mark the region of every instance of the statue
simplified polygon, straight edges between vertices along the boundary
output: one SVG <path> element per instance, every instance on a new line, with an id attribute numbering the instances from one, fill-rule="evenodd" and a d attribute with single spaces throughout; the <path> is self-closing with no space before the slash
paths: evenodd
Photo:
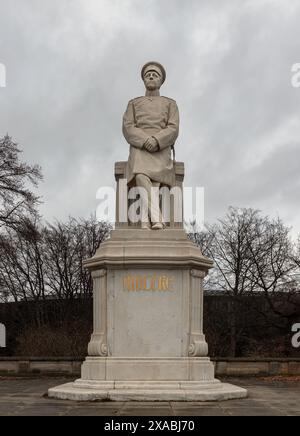
<path id="1" fill-rule="evenodd" d="M 172 187 L 175 181 L 174 164 L 172 157 L 172 151 L 179 132 L 179 114 L 176 102 L 169 98 L 160 96 L 160 89 L 166 78 L 165 68 L 157 62 L 148 62 L 142 69 L 141 75 L 146 88 L 146 96 L 135 98 L 129 102 L 123 120 L 123 133 L 125 138 L 130 145 L 130 153 L 127 166 L 127 182 L 129 187 L 138 186 L 145 195 L 141 195 L 142 209 L 147 211 L 143 215 L 144 219 L 141 224 L 142 229 L 162 230 L 165 226 L 159 206 L 159 188 L 163 185 Z"/>
<path id="2" fill-rule="evenodd" d="M 55 387 L 48 391 L 48 397 L 84 401 L 106 400 L 120 401 L 213 401 L 247 397 L 247 390 L 216 380 L 214 364 L 208 357 L 208 346 L 203 330 L 204 288 L 203 283 L 209 269 L 213 267 L 213 262 L 202 254 L 198 246 L 190 240 L 181 223 L 175 222 L 175 203 L 172 198 L 172 217 L 170 212 L 169 230 L 164 230 L 159 203 L 153 207 L 153 201 L 148 202 L 153 190 L 163 187 L 181 188 L 184 176 L 184 162 L 172 162 L 172 148 L 178 136 L 179 118 L 176 101 L 158 95 L 166 76 L 164 68 L 156 62 L 149 62 L 142 68 L 142 75 L 146 88 L 146 95 L 130 101 L 124 116 L 123 127 L 124 135 L 130 145 L 129 162 L 116 162 L 115 173 L 117 183 L 116 226 L 107 240 L 102 243 L 93 257 L 84 261 L 84 267 L 91 272 L 93 283 L 94 324 L 93 331 L 88 347 L 88 355 L 81 368 L 81 378 L 74 382 Z M 146 217 L 139 217 L 143 229 L 158 229 L 162 231 L 155 232 L 132 228 L 119 219 L 120 180 L 127 194 L 127 185 L 136 186 L 144 192 L 140 209 L 146 204 Z"/>

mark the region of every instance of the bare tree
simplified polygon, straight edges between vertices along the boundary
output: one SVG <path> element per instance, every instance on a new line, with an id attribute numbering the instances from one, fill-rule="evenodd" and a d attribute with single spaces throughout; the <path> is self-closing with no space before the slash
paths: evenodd
<path id="1" fill-rule="evenodd" d="M 90 272 L 82 267 L 83 261 L 94 256 L 101 243 L 108 239 L 109 236 L 112 229 L 111 225 L 107 222 L 98 222 L 94 215 L 87 219 L 82 219 L 78 220 L 77 225 L 80 230 L 80 234 L 82 235 L 80 249 L 77 254 L 79 262 L 81 266 L 81 272 L 79 278 L 79 287 L 81 290 L 81 297 L 91 297 L 93 289 L 92 284 L 91 276 Z"/>
<path id="2" fill-rule="evenodd" d="M 207 231 L 193 235 L 194 241 L 202 248 L 203 252 L 214 260 L 215 268 L 212 272 L 209 282 L 209 286 L 222 291 L 229 297 L 227 314 L 228 318 L 228 329 L 230 333 L 230 355 L 235 356 L 238 351 L 237 346 L 243 339 L 247 340 L 247 332 L 255 330 L 254 319 L 251 313 L 257 313 L 262 323 L 268 328 L 276 328 L 286 332 L 293 318 L 298 311 L 299 297 L 293 276 L 299 257 L 299 244 L 292 259 L 292 246 L 289 235 L 289 230 L 280 219 L 273 220 L 256 210 L 250 209 L 240 209 L 231 207 L 224 219 L 219 221 L 216 225 L 207 227 Z"/>
<path id="3" fill-rule="evenodd" d="M 92 292 L 92 285 L 89 273 L 82 268 L 83 260 L 93 256 L 100 245 L 108 236 L 110 231 L 110 226 L 105 222 L 98 223 L 94 216 L 87 220 L 71 218 L 65 223 L 57 222 L 44 229 L 45 243 L 45 251 L 44 256 L 47 273 L 46 283 L 52 295 L 59 299 L 74 299 L 72 298 L 91 296 Z"/>
<path id="4" fill-rule="evenodd" d="M 213 257 L 213 244 L 216 236 L 215 231 L 215 227 L 206 225 L 205 228 L 200 230 L 195 221 L 191 221 L 189 224 L 188 233 L 188 238 L 194 242 L 200 249 L 202 254 L 207 257 Z M 206 277 L 204 283 L 204 287 L 207 291 L 211 290 L 215 290 L 219 289 L 219 275 L 216 268 L 213 268 Z"/>
<path id="5" fill-rule="evenodd" d="M 297 241 L 294 247 L 292 255 L 292 261 L 293 261 L 296 268 L 296 274 L 300 275 L 300 236 L 299 236 Z"/>
<path id="6" fill-rule="evenodd" d="M 250 278 L 250 271 L 253 266 L 253 261 L 249 247 L 249 237 L 254 236 L 256 223 L 259 218 L 259 212 L 251 209 L 241 209 L 230 207 L 224 219 L 219 220 L 215 225 L 206 225 L 206 231 L 192 233 L 190 237 L 200 248 L 203 254 L 213 259 L 215 267 L 210 273 L 206 286 L 208 289 L 222 292 L 228 297 L 226 307 L 222 312 L 223 316 L 227 316 L 226 323 L 229 328 L 222 331 L 224 342 L 229 342 L 228 354 L 235 357 L 237 353 L 237 345 L 244 332 L 244 323 L 239 321 L 246 316 L 240 311 L 243 306 L 243 296 L 251 293 L 254 287 L 253 281 Z M 215 327 L 210 325 L 207 330 L 213 331 Z"/>
<path id="7" fill-rule="evenodd" d="M 83 260 L 93 256 L 100 245 L 108 236 L 110 231 L 110 226 L 105 222 L 98 223 L 93 216 L 87 220 L 71 218 L 65 223 L 57 222 L 53 225 L 43 226 L 36 220 L 23 220 L 22 225 L 16 230 L 8 228 L 5 232 L 0 233 L 0 280 L 3 299 L 9 298 L 18 301 L 37 301 L 44 300 L 50 297 L 60 300 L 66 300 L 81 297 L 92 296 L 92 286 L 89 273 L 82 268 Z"/>
<path id="8" fill-rule="evenodd" d="M 196 221 L 192 221 L 189 223 L 188 234 L 189 239 L 193 241 L 201 250 L 202 254 L 205 256 L 210 256 L 211 254 L 212 246 L 213 240 L 214 242 L 215 235 L 212 227 L 207 226 L 203 229 L 199 230 L 199 228 L 197 225 Z"/>
<path id="9" fill-rule="evenodd" d="M 277 327 L 282 326 L 278 321 L 282 321 L 282 318 L 289 322 L 289 318 L 294 315 L 293 301 L 294 289 L 292 276 L 295 271 L 295 265 L 292 259 L 293 246 L 289 236 L 290 229 L 284 225 L 280 218 L 272 220 L 266 217 L 264 219 L 257 221 L 254 234 L 251 239 L 249 234 L 248 243 L 253 261 L 253 267 L 251 270 L 251 278 L 255 289 L 262 291 L 269 310 L 266 313 L 270 315 L 274 314 L 278 316 L 277 321 Z M 272 316 L 268 316 L 271 323 Z M 272 321 L 276 326 L 276 321 Z"/>
<path id="10" fill-rule="evenodd" d="M 17 228 L 25 217 L 29 215 L 36 215 L 36 211 L 35 207 L 38 201 L 38 197 L 29 189 L 28 185 L 37 186 L 38 181 L 42 179 L 40 167 L 36 165 L 30 165 L 20 161 L 19 156 L 21 152 L 17 144 L 13 142 L 9 136 L 0 139 L 0 228 L 4 226 L 13 228 Z"/>
<path id="11" fill-rule="evenodd" d="M 46 313 L 42 305 L 36 304 L 45 300 L 47 292 L 44 281 L 45 275 L 44 263 L 43 259 L 44 247 L 43 238 L 37 223 L 29 220 L 25 223 L 23 219 L 22 227 L 19 225 L 16 231 L 8 227 L 5 232 L 0 233 L 0 279 L 1 285 L 0 298 L 5 301 L 26 302 L 31 303 L 25 306 L 25 313 L 21 314 L 25 318 L 32 321 L 36 326 L 44 325 L 46 321 Z"/>
<path id="12" fill-rule="evenodd" d="M 36 222 L 32 222 L 28 220 L 25 224 L 23 221 L 22 227 L 18 227 L 17 231 L 9 229 L 4 233 L 0 233 L 0 250 L 1 254 L 0 261 L 0 274 L 2 285 L 6 291 L 5 294 L 11 296 L 16 301 L 24 300 L 25 301 L 39 300 L 44 298 L 45 294 L 44 277 L 44 269 L 42 256 L 43 254 L 43 243 L 41 235 Z"/>
<path id="13" fill-rule="evenodd" d="M 0 297 L 1 301 L 30 302 L 25 308 L 28 313 L 24 313 L 24 317 L 32 322 L 36 326 L 47 325 L 50 316 L 55 325 L 71 325 L 75 299 L 80 304 L 79 299 L 92 297 L 92 285 L 90 274 L 83 269 L 83 260 L 94 255 L 99 245 L 109 236 L 110 226 L 106 223 L 99 223 L 92 217 L 87 220 L 70 218 L 66 223 L 57 222 L 52 225 L 42 225 L 36 220 L 23 220 L 22 226 L 15 229 L 8 228 L 0 233 Z"/>
<path id="14" fill-rule="evenodd" d="M 215 272 L 219 288 L 227 294 L 230 300 L 228 316 L 230 340 L 230 348 L 229 352 L 231 356 L 236 356 L 237 352 L 237 344 L 244 332 L 244 325 L 239 320 L 241 316 L 246 316 L 240 310 L 243 295 L 247 295 L 253 291 L 255 285 L 251 279 L 251 271 L 253 267 L 253 261 L 249 247 L 249 241 L 253 240 L 257 223 L 261 219 L 257 210 L 249 209 L 240 209 L 231 207 L 224 219 L 220 220 L 216 225 L 210 227 L 210 233 L 213 239 L 209 249 L 210 255 L 214 260 L 216 267 Z"/>

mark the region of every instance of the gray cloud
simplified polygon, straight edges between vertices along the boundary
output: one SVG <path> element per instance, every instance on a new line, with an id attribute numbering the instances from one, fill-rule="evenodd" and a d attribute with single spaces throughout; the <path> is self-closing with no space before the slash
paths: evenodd
<path id="1" fill-rule="evenodd" d="M 70 214 L 86 216 L 95 210 L 97 203 L 95 196 L 98 186 L 113 185 L 113 167 L 115 160 L 127 160 L 128 147 L 121 134 L 121 119 L 128 100 L 144 92 L 139 76 L 140 67 L 147 60 L 156 59 L 166 65 L 168 77 L 163 93 L 177 100 L 181 114 L 181 134 L 177 146 L 177 159 L 186 162 L 186 184 L 206 187 L 206 218 L 210 221 L 223 214 L 228 205 L 257 207 L 271 215 L 280 215 L 300 233 L 300 204 L 297 198 L 300 183 L 299 110 L 300 90 L 291 87 L 291 65 L 300 61 L 299 48 L 300 31 L 298 21 L 300 6 L 297 0 L 206 1 L 152 0 L 145 2 L 137 0 L 1 0 L 0 29 L 0 61 L 7 66 L 7 88 L 0 88 L 0 136 L 9 132 L 24 150 L 26 160 L 42 164 L 45 180 L 40 189 L 44 201 L 42 212 L 47 219 L 64 218 Z"/>

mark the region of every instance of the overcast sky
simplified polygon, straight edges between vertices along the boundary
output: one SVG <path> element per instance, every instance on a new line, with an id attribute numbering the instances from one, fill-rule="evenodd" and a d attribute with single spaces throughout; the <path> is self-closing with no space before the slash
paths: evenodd
<path id="1" fill-rule="evenodd" d="M 177 160 L 186 162 L 186 186 L 204 186 L 206 191 L 206 220 L 210 222 L 223 215 L 228 205 L 258 208 L 273 216 L 279 215 L 294 228 L 294 233 L 300 232 L 300 119 L 299 115 L 300 89 L 291 86 L 291 65 L 300 62 L 300 4 L 299 0 L 184 0 L 0 0 L 0 62 L 7 68 L 7 87 L 0 89 L 0 136 L 9 133 L 24 151 L 24 160 L 42 165 L 44 180 L 39 189 L 44 201 L 41 210 L 46 220 L 65 219 L 68 215 L 87 216 L 97 209 L 96 191 L 101 186 L 114 186 L 113 163 L 128 158 L 128 145 L 122 136 L 121 122 L 128 100 L 144 93 L 139 69 L 147 60 L 156 60 L 166 65 L 167 79 L 161 94 L 174 98 L 178 102 L 181 118 L 181 131 L 177 146 Z"/>

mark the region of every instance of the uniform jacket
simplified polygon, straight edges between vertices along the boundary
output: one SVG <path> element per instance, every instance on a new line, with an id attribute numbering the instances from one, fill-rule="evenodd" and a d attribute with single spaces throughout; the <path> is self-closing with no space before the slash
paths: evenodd
<path id="1" fill-rule="evenodd" d="M 152 180 L 169 186 L 173 186 L 175 182 L 174 168 L 171 149 L 177 139 L 179 131 L 179 114 L 177 105 L 175 101 L 166 97 L 158 96 L 153 97 L 140 97 L 130 101 L 123 118 L 123 134 L 130 146 L 130 152 L 127 167 L 127 179 L 129 186 L 134 184 L 135 175 L 141 173 L 146 175 Z M 152 153 L 143 148 L 145 141 L 151 136 L 155 137 L 159 145 L 159 151 Z"/>

